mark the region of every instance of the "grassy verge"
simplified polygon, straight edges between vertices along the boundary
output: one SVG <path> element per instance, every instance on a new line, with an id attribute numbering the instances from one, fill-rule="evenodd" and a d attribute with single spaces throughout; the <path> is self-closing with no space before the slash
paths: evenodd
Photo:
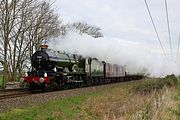
<path id="1" fill-rule="evenodd" d="M 161 78 L 157 79 L 152 79 L 149 81 L 147 80 L 143 82 L 139 83 L 135 85 L 134 86 L 135 91 L 140 92 L 146 94 L 150 93 L 151 91 L 158 90 L 162 89 L 164 86 L 176 86 L 178 83 L 178 78 L 177 78 L 173 75 L 169 75 L 164 78 L 160 79 Z"/>
<path id="2" fill-rule="evenodd" d="M 174 120 L 178 118 L 174 113 L 176 112 L 171 109 L 176 107 L 178 100 L 176 101 L 171 97 L 177 94 L 178 90 L 176 86 L 177 80 L 174 76 L 169 76 L 163 79 L 157 79 L 133 82 L 122 86 L 113 86 L 96 92 L 90 93 L 83 95 L 72 97 L 57 101 L 52 101 L 45 104 L 31 107 L 23 109 L 14 109 L 13 111 L 1 114 L 0 115 L 0 120 L 25 120 L 23 119 L 32 120 L 45 120 L 43 119 L 52 120 L 73 120 L 71 119 L 80 120 L 103 120 L 101 119 L 108 120 L 118 119 L 127 120 L 150 120 L 148 119 L 160 120 L 158 119 L 167 120 L 171 119 Z"/>
<path id="3" fill-rule="evenodd" d="M 178 88 L 178 91 L 176 95 L 174 96 L 174 100 L 175 98 L 177 105 L 176 103 L 176 107 L 169 108 L 169 111 L 175 115 L 177 116 L 175 117 L 179 120 L 180 118 L 180 77 L 176 78 L 178 79 L 178 86 L 177 84 Z"/>
<path id="4" fill-rule="evenodd" d="M 81 96 L 77 96 L 69 98 L 64 99 L 59 101 L 52 101 L 42 105 L 30 107 L 25 109 L 14 109 L 13 111 L 1 114 L 0 115 L 0 120 L 37 120 L 44 120 L 42 119 L 52 120 L 56 119 L 61 120 L 65 120 L 63 119 L 70 120 L 76 118 L 77 114 L 81 112 L 82 110 L 81 106 L 80 108 L 81 103 L 83 103 L 89 97 L 95 97 L 99 94 L 97 93 L 91 93 Z"/>

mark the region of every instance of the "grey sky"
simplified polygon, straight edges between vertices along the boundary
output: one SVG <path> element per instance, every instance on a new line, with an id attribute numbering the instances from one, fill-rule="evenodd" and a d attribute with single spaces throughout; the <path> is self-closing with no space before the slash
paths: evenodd
<path id="1" fill-rule="evenodd" d="M 170 26 L 171 31 L 173 54 L 174 59 L 171 59 L 170 54 L 170 50 L 166 17 L 165 4 L 165 0 L 147 0 L 148 3 L 163 45 L 166 53 L 168 55 L 168 59 L 164 59 L 163 53 L 153 28 L 144 0 L 70 0 L 56 0 L 56 7 L 61 17 L 65 23 L 70 23 L 78 21 L 83 21 L 89 24 L 96 25 L 102 28 L 102 31 L 104 35 L 104 38 L 96 39 L 86 35 L 78 35 L 74 33 L 70 32 L 66 39 L 58 40 L 62 38 L 58 38 L 56 42 L 50 47 L 56 48 L 57 50 L 61 49 L 71 53 L 76 53 L 81 54 L 85 56 L 97 57 L 98 59 L 117 64 L 126 65 L 128 70 L 136 72 L 140 71 L 144 68 L 147 68 L 149 73 L 153 76 L 162 76 L 173 73 L 179 76 L 180 59 L 175 59 L 177 50 L 178 36 L 180 32 L 180 23 L 179 25 L 180 17 L 180 1 L 176 0 L 167 0 L 168 6 Z"/>
<path id="2" fill-rule="evenodd" d="M 148 14 L 147 10 L 145 6 L 144 0 L 57 0 L 56 5 L 62 18 L 65 22 L 84 21 L 90 24 L 96 25 L 101 27 L 105 36 L 108 38 L 113 38 L 141 43 L 150 47 L 158 52 L 159 51 L 161 52 L 160 46 L 158 41 Z M 159 32 L 160 37 L 165 48 L 165 52 L 168 54 L 170 53 L 168 36 L 165 9 L 165 4 L 164 0 L 146 0 L 149 4 L 150 9 L 156 25 Z M 179 23 L 180 19 L 180 1 L 176 0 L 167 0 L 168 4 L 169 15 L 170 25 L 172 37 L 173 55 L 175 56 L 177 51 L 177 47 L 178 37 L 180 25 Z"/>

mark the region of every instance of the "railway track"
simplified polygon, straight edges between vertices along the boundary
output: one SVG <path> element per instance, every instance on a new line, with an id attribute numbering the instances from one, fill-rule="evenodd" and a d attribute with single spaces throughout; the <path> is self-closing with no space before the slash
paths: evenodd
<path id="1" fill-rule="evenodd" d="M 11 90 L 1 90 L 0 93 L 0 100 L 12 98 L 20 97 L 27 96 L 33 93 L 31 92 L 26 89 L 13 89 Z"/>
<path id="2" fill-rule="evenodd" d="M 0 93 L 5 92 L 20 91 L 28 90 L 28 88 L 17 88 L 15 89 L 0 89 Z"/>
<path id="3" fill-rule="evenodd" d="M 14 98 L 18 97 L 22 97 L 34 94 L 42 94 L 42 92 L 38 92 L 38 90 L 36 93 L 32 93 L 32 92 L 27 89 L 29 88 L 17 88 L 19 89 L 14 89 L 0 90 L 0 100 Z M 96 85 L 95 86 L 91 86 L 88 88 L 95 87 L 96 87 Z M 104 86 L 108 85 L 110 84 L 104 84 Z M 53 91 L 55 92 L 59 91 L 57 90 Z M 72 88 L 66 88 L 69 89 L 74 89 Z M 117 84 L 115 83 L 110 83 L 113 84 Z M 103 86 L 102 84 L 101 86 Z M 78 89 L 80 89 L 79 87 Z"/>

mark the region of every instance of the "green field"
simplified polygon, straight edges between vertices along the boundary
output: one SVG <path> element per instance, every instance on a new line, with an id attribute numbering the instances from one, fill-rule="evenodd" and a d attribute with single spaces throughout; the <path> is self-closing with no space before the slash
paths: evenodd
<path id="1" fill-rule="evenodd" d="M 3 82 L 2 84 L 3 80 L 3 77 L 4 76 L 0 75 L 0 87 L 2 87 L 2 86 Z"/>
<path id="2" fill-rule="evenodd" d="M 138 81 L 123 85 L 124 86 L 114 86 L 95 92 L 90 93 L 83 95 L 67 98 L 61 100 L 55 101 L 51 101 L 45 104 L 26 108 L 24 109 L 14 109 L 13 111 L 1 114 L 0 115 L 0 120 L 43 120 L 86 120 L 103 120 L 101 119 L 110 120 L 115 119 L 132 120 L 130 119 L 137 120 L 149 120 L 153 119 L 160 120 L 179 120 L 180 110 L 180 98 L 178 95 L 177 79 L 171 76 L 164 79 L 154 79 L 142 81 Z"/>

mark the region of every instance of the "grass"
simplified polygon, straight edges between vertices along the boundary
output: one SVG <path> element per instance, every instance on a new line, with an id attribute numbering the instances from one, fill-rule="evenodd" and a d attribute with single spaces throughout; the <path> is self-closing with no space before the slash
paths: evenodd
<path id="1" fill-rule="evenodd" d="M 174 97 L 174 98 L 178 104 L 177 105 L 177 106 L 173 108 L 169 108 L 169 111 L 175 115 L 177 115 L 175 116 L 179 119 L 178 120 L 180 119 L 180 77 L 178 77 L 178 92 L 177 93 Z"/>
<path id="2" fill-rule="evenodd" d="M 176 120 L 179 114 L 177 105 L 179 101 L 178 96 L 176 100 L 172 97 L 176 95 L 178 91 L 177 87 L 175 86 L 177 79 L 173 76 L 169 76 L 163 79 L 157 79 L 141 81 L 132 82 L 121 86 L 114 86 L 95 92 L 73 97 L 62 99 L 64 100 L 52 101 L 48 102 L 48 103 L 23 109 L 15 109 L 10 112 L 0 114 L 0 120 L 73 120 L 111 120 L 115 119 L 130 120 Z M 180 111 L 180 105 L 179 108 Z"/>
<path id="3" fill-rule="evenodd" d="M 0 75 L 0 87 L 2 87 L 3 81 L 3 77 L 4 76 Z"/>
<path id="4" fill-rule="evenodd" d="M 178 78 L 177 78 L 173 75 L 169 75 L 165 77 L 166 78 L 160 79 L 161 78 L 152 79 L 149 81 L 147 80 L 138 84 L 134 85 L 134 87 L 135 91 L 140 92 L 146 94 L 154 90 L 158 90 L 163 88 L 165 86 L 175 86 L 178 82 Z"/>
<path id="5" fill-rule="evenodd" d="M 81 96 L 77 96 L 69 98 L 64 99 L 59 101 L 53 101 L 46 103 L 48 104 L 44 104 L 37 106 L 35 106 L 24 109 L 14 109 L 13 111 L 5 113 L 0 115 L 0 120 L 35 120 L 33 119 L 42 120 L 46 119 L 48 120 L 52 120 L 56 119 L 61 120 L 67 119 L 70 120 L 76 117 L 77 114 L 81 111 L 82 111 L 81 107 L 79 107 L 81 103 L 82 103 L 89 97 L 97 96 L 97 93 L 92 93 Z"/>

